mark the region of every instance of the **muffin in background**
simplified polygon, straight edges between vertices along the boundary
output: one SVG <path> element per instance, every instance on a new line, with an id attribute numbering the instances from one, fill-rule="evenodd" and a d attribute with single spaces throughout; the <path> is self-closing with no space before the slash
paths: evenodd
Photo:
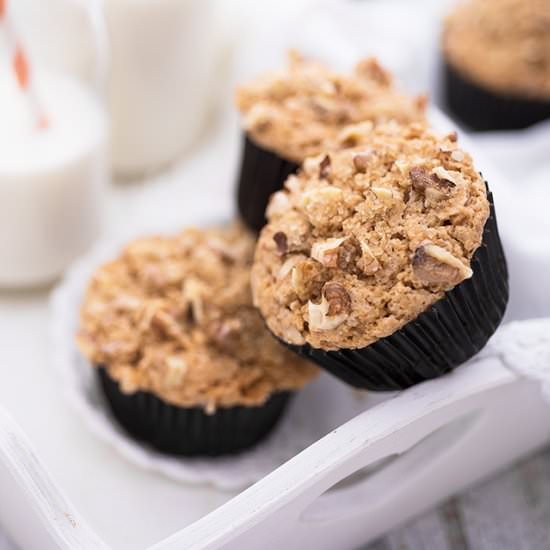
<path id="1" fill-rule="evenodd" d="M 258 312 L 252 306 L 249 278 L 255 239 L 240 225 L 203 230 L 188 229 L 175 236 L 141 238 L 127 245 L 118 258 L 100 267 L 91 278 L 81 309 L 81 323 L 77 341 L 81 351 L 97 369 L 107 402 L 116 419 L 131 435 L 163 452 L 182 455 L 219 455 L 237 452 L 253 445 L 269 433 L 282 414 L 292 392 L 298 390 L 316 375 L 317 369 L 284 348 L 269 334 Z"/>
<path id="2" fill-rule="evenodd" d="M 452 114 L 473 130 L 500 130 L 524 128 L 550 117 L 550 3 L 546 0 L 467 0 L 460 3 L 445 21 L 442 46 L 444 63 L 443 72 L 444 100 Z"/>
<path id="3" fill-rule="evenodd" d="M 458 147 L 455 133 L 441 137 L 420 123 L 404 127 L 391 122 L 368 132 L 361 147 L 319 155 L 306 160 L 300 172 L 288 178 L 284 190 L 273 195 L 268 210 L 268 223 L 261 231 L 252 272 L 253 297 L 269 328 L 283 343 L 353 386 L 377 390 L 397 390 L 446 373 L 480 351 L 503 318 L 508 296 L 507 271 L 490 196 L 469 155 Z"/>
<path id="4" fill-rule="evenodd" d="M 424 96 L 413 98 L 402 94 L 394 89 L 391 75 L 373 58 L 365 59 L 358 63 L 353 72 L 347 75 L 335 73 L 317 62 L 305 59 L 295 52 L 290 52 L 287 68 L 264 75 L 238 89 L 236 93 L 236 104 L 241 115 L 244 134 L 244 148 L 238 186 L 238 206 L 241 217 L 250 228 L 257 231 L 265 224 L 264 212 L 271 194 L 281 188 L 287 176 L 295 172 L 304 159 L 331 148 L 332 141 L 347 125 L 365 121 L 376 123 L 392 119 L 402 122 L 423 121 L 426 101 Z"/>

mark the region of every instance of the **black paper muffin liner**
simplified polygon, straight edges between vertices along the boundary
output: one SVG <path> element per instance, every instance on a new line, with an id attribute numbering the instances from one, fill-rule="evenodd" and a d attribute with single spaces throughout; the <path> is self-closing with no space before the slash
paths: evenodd
<path id="1" fill-rule="evenodd" d="M 477 131 L 506 130 L 522 129 L 550 117 L 550 101 L 527 99 L 496 94 L 474 83 L 462 75 L 448 63 L 444 61 L 443 68 L 443 99 L 446 106 L 452 115 L 470 128 Z"/>
<path id="2" fill-rule="evenodd" d="M 165 402 L 151 393 L 141 391 L 128 395 L 121 392 L 118 383 L 110 377 L 104 368 L 97 368 L 100 384 L 112 413 L 119 423 L 132 437 L 149 445 L 159 451 L 167 454 L 185 456 L 218 456 L 237 453 L 251 447 L 268 435 L 283 414 L 291 396 L 291 392 L 278 392 L 272 395 L 264 405 L 251 407 L 245 406 L 238 406 L 227 408 L 218 408 L 214 414 L 207 414 L 202 407 L 185 408 L 172 405 Z"/>
<path id="3" fill-rule="evenodd" d="M 275 153 L 267 150 L 254 143 L 249 137 L 245 134 L 240 173 L 238 182 L 237 199 L 239 214 L 247 226 L 255 232 L 259 232 L 266 223 L 265 212 L 271 195 L 282 188 L 285 181 L 289 175 L 294 173 L 300 168 L 298 164 L 284 159 Z"/>
<path id="4" fill-rule="evenodd" d="M 313 362 L 351 386 L 374 391 L 392 391 L 405 389 L 418 383 L 443 375 L 471 358 L 483 348 L 500 323 L 504 315 L 509 294 L 507 265 L 499 236 L 492 196 L 488 193 L 491 211 L 484 229 L 482 244 L 475 253 L 471 263 L 473 276 L 446 293 L 445 297 L 396 332 L 364 348 L 327 351 L 313 348 L 308 344 L 297 346 L 284 343 L 287 347 Z"/>

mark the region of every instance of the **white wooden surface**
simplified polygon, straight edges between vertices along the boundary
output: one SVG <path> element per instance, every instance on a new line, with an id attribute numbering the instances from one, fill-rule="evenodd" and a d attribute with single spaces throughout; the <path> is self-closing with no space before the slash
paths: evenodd
<path id="1" fill-rule="evenodd" d="M 453 550 L 472 549 L 487 550 L 536 550 L 550 548 L 550 526 L 548 520 L 550 516 L 550 449 L 535 455 L 477 485 L 432 511 L 425 514 L 361 550 Z M 16 550 L 12 543 L 0 532 L 0 550 Z"/>

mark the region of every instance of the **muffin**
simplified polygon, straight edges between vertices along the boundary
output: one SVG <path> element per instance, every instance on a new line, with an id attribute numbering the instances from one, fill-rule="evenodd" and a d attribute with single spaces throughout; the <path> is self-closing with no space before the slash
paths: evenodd
<path id="1" fill-rule="evenodd" d="M 446 21 L 443 37 L 444 76 L 444 98 L 450 111 L 463 122 L 474 130 L 502 130 L 523 128 L 550 117 L 550 3 L 546 0 L 469 0 L 460 4 Z"/>
<path id="2" fill-rule="evenodd" d="M 402 122 L 423 120 L 426 101 L 424 96 L 413 98 L 398 93 L 393 87 L 391 75 L 372 58 L 361 61 L 350 75 L 336 74 L 320 64 L 303 58 L 291 51 L 287 69 L 265 75 L 239 89 L 236 94 L 236 103 L 241 115 L 244 132 L 244 149 L 238 185 L 238 206 L 241 217 L 250 228 L 257 231 L 265 224 L 265 209 L 271 194 L 281 188 L 287 176 L 295 171 L 306 157 L 316 155 L 331 147 L 331 142 L 345 126 L 367 120 L 377 122 L 393 119 Z"/>
<path id="3" fill-rule="evenodd" d="M 270 335 L 252 302 L 249 279 L 255 240 L 239 225 L 222 228 L 188 229 L 175 236 L 159 236 L 142 238 L 127 245 L 118 258 L 100 267 L 90 280 L 81 309 L 81 321 L 77 341 L 81 351 L 97 370 L 101 386 L 113 415 L 131 435 L 166 453 L 182 455 L 219 455 L 238 452 L 253 445 L 268 434 L 282 414 L 291 394 L 315 377 L 318 369 L 284 348 Z"/>
<path id="4" fill-rule="evenodd" d="M 362 146 L 306 159 L 300 172 L 287 178 L 285 189 L 273 195 L 268 210 L 268 222 L 260 234 L 252 270 L 253 298 L 271 332 L 289 347 L 353 386 L 375 390 L 397 390 L 446 373 L 480 351 L 503 318 L 508 296 L 507 270 L 490 195 L 470 156 L 458 147 L 456 133 L 441 137 L 421 124 L 404 125 L 382 124 L 367 134 Z"/>

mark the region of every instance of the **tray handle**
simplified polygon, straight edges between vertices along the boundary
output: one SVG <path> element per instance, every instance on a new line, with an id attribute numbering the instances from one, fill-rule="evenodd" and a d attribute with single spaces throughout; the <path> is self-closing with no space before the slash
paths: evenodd
<path id="1" fill-rule="evenodd" d="M 220 548 L 251 550 L 261 547 L 293 549 L 315 544 L 315 548 L 353 547 L 357 542 L 384 532 L 398 515 L 402 520 L 425 507 L 433 504 L 473 479 L 486 474 L 499 465 L 498 451 L 502 448 L 502 462 L 517 456 L 550 435 L 518 428 L 517 441 L 514 448 L 502 432 L 502 421 L 513 424 L 514 419 L 509 402 L 527 392 L 526 400 L 541 407 L 540 389 L 537 384 L 519 378 L 503 366 L 497 357 L 485 357 L 458 369 L 450 375 L 412 388 L 354 418 L 308 448 L 259 482 L 207 516 L 155 546 L 153 550 L 202 550 Z M 470 464 L 461 469 L 461 460 L 467 462 L 470 455 L 480 461 L 477 470 Z M 481 448 L 483 440 L 493 433 L 489 453 Z M 419 501 L 414 505 L 409 504 L 411 499 Z"/>
<path id="2" fill-rule="evenodd" d="M 37 457 L 29 441 L 21 429 L 5 410 L 0 406 L 0 494 L 10 495 L 10 505 L 2 508 L 2 528 L 13 535 L 17 534 L 17 542 L 24 549 L 40 548 L 40 550 L 108 550 L 109 548 L 89 527 L 57 487 L 49 474 Z"/>

